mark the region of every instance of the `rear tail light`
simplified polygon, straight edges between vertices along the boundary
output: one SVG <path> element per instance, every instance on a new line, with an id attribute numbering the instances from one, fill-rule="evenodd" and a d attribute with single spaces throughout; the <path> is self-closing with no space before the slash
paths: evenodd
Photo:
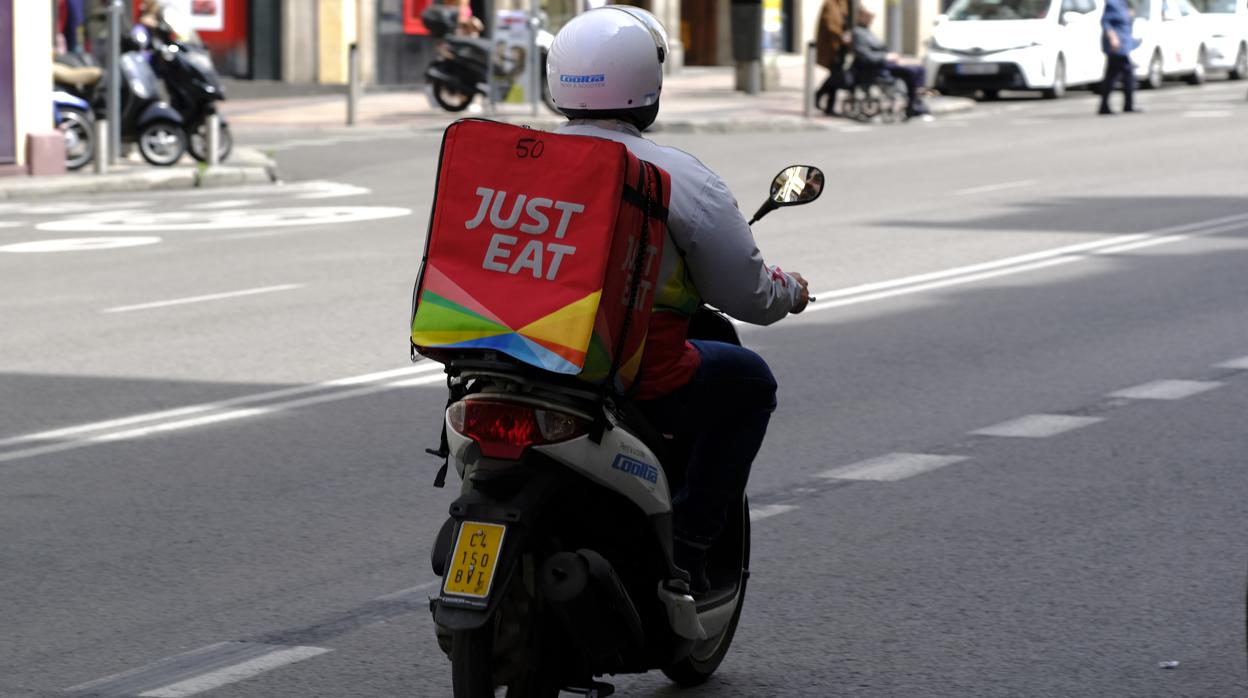
<path id="1" fill-rule="evenodd" d="M 528 446 L 561 442 L 586 434 L 590 422 L 580 417 L 557 411 L 537 408 L 528 404 L 482 399 L 458 401 L 447 410 L 450 426 L 458 433 L 475 441 L 485 457 L 512 460 L 519 459 Z"/>

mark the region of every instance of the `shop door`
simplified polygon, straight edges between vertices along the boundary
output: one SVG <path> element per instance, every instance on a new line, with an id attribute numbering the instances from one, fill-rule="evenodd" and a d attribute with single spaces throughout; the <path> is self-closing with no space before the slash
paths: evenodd
<path id="1" fill-rule="evenodd" d="M 14 97 L 13 15 L 13 0 L 0 0 L 0 165 L 8 165 L 16 162 L 16 143 Z"/>
<path id="2" fill-rule="evenodd" d="M 716 65 L 718 61 L 718 44 L 719 36 L 717 22 L 719 9 L 717 0 L 682 0 L 681 5 L 681 37 L 685 50 L 685 63 L 689 65 Z"/>

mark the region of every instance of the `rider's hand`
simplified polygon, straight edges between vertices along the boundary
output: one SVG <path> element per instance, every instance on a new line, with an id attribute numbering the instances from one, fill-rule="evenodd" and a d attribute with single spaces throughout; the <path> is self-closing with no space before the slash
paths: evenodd
<path id="1" fill-rule="evenodd" d="M 800 313 L 804 311 L 810 299 L 807 280 L 798 273 L 790 273 L 790 276 L 800 285 L 800 291 L 798 301 L 791 310 L 790 312 L 794 314 Z"/>

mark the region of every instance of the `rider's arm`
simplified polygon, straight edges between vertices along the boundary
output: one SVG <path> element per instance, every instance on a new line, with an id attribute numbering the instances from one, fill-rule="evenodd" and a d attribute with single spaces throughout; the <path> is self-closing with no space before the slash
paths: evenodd
<path id="1" fill-rule="evenodd" d="M 795 279 L 778 268 L 765 265 L 750 228 L 726 185 L 718 176 L 710 175 L 704 183 L 698 202 L 695 219 L 690 222 L 687 240 L 678 240 L 686 256 L 687 265 L 695 285 L 706 302 L 742 321 L 763 325 L 770 324 L 784 317 L 799 304 L 801 288 Z"/>

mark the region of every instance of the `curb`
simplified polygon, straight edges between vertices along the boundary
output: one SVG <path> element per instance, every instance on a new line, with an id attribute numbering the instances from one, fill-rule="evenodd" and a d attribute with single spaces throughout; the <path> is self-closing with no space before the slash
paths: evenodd
<path id="1" fill-rule="evenodd" d="M 18 199 L 38 198 L 64 195 L 207 188 L 253 184 L 267 184 L 280 182 L 274 161 L 259 151 L 238 147 L 232 159 L 246 164 L 145 169 L 96 175 L 87 173 L 37 177 L 0 178 L 0 201 Z"/>

